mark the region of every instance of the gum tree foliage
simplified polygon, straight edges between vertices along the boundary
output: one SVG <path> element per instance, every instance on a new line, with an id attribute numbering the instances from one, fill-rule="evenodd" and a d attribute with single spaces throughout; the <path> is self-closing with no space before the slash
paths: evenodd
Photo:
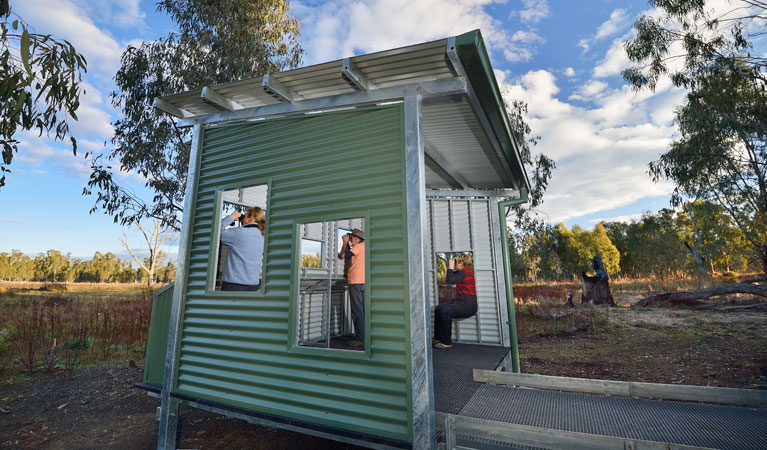
<path id="1" fill-rule="evenodd" d="M 131 46 L 123 53 L 121 66 L 114 78 L 117 90 L 111 93 L 112 105 L 121 111 L 122 118 L 113 123 L 115 133 L 111 141 L 112 150 L 92 159 L 92 172 L 84 194 L 96 194 L 96 200 L 91 212 L 101 209 L 123 225 L 149 218 L 161 219 L 168 227 L 179 229 L 185 188 L 192 130 L 179 128 L 174 118 L 152 108 L 154 98 L 205 86 L 247 78 L 295 67 L 300 63 L 303 52 L 299 45 L 299 20 L 288 13 L 288 2 L 283 0 L 165 0 L 158 2 L 158 10 L 169 15 L 179 30 L 155 41 L 144 43 L 137 47 Z M 117 175 L 118 171 L 134 172 L 145 178 L 145 185 L 153 194 L 151 201 L 146 201 L 129 189 Z"/>
<path id="2" fill-rule="evenodd" d="M 529 231 L 544 226 L 543 222 L 535 214 L 535 209 L 543 203 L 543 197 L 556 165 L 554 160 L 542 153 L 533 154 L 532 149 L 540 140 L 540 136 L 533 136 L 531 129 L 525 119 L 529 108 L 525 102 L 518 100 L 513 100 L 505 106 L 510 121 L 512 133 L 518 145 L 521 159 L 530 179 L 531 187 L 528 197 L 528 203 L 516 206 L 507 211 L 507 217 L 513 217 L 515 229 Z M 514 238 L 510 238 L 511 243 Z"/>
<path id="3" fill-rule="evenodd" d="M 672 142 L 667 152 L 649 165 L 649 171 L 654 180 L 669 179 L 676 183 L 671 205 L 678 206 L 690 199 L 701 199 L 722 207 L 751 245 L 762 265 L 762 270 L 767 273 L 767 61 L 765 57 L 767 45 L 767 2 L 756 0 L 743 0 L 733 3 L 730 11 L 713 13 L 703 0 L 652 0 L 650 5 L 659 7 L 662 13 L 659 17 L 642 17 L 634 24 L 638 35 L 625 45 L 628 57 L 640 66 L 629 68 L 622 75 L 637 89 L 654 89 L 659 79 L 668 75 L 675 85 L 690 88 L 685 103 L 676 109 L 676 123 L 680 136 Z"/>
<path id="4" fill-rule="evenodd" d="M 13 250 L 10 254 L 6 252 L 0 252 L 0 280 L 13 281 L 77 282 L 137 282 L 137 271 L 132 268 L 130 260 L 123 260 L 110 252 L 104 253 L 96 252 L 92 258 L 84 261 L 79 258 L 72 258 L 69 253 L 64 254 L 57 250 L 51 250 L 31 257 L 24 254 L 19 250 Z M 159 268 L 155 278 L 155 282 L 164 282 L 171 281 L 175 272 L 175 265 L 170 261 L 166 266 Z M 141 269 L 138 270 L 140 276 Z"/>
<path id="5" fill-rule="evenodd" d="M 82 73 L 86 72 L 86 60 L 68 41 L 54 39 L 49 35 L 37 33 L 11 10 L 9 0 L 0 0 L 0 119 L 0 146 L 2 150 L 2 160 L 0 164 L 0 188 L 5 185 L 5 178 L 20 142 L 15 136 L 18 131 L 35 131 L 40 135 L 52 136 L 56 140 L 70 139 L 74 155 L 77 149 L 76 138 L 70 134 L 68 118 L 77 120 L 76 111 L 79 106 L 79 96 L 85 91 L 81 89 Z"/>

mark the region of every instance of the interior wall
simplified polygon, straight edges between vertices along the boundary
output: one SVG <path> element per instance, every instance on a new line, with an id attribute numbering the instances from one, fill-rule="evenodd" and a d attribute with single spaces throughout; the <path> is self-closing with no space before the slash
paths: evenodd
<path id="1" fill-rule="evenodd" d="M 429 299 L 433 329 L 434 309 L 439 303 L 437 279 L 437 265 L 435 253 L 440 252 L 473 252 L 478 304 L 478 313 L 473 317 L 453 321 L 453 340 L 457 342 L 502 345 L 504 341 L 502 327 L 504 323 L 504 310 L 501 303 L 506 301 L 498 284 L 503 281 L 503 271 L 497 267 L 496 253 L 501 250 L 494 248 L 492 202 L 488 199 L 447 199 L 429 198 L 427 210 L 430 256 L 427 261 L 429 278 Z"/>

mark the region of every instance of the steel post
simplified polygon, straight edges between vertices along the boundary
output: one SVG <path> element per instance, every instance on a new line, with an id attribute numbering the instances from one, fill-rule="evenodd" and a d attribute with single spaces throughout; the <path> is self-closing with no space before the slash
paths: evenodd
<path id="1" fill-rule="evenodd" d="M 516 318 L 512 284 L 508 233 L 507 228 L 505 207 L 526 203 L 528 200 L 528 194 L 527 189 L 523 188 L 520 191 L 520 197 L 499 202 L 498 204 L 501 227 L 501 237 L 503 261 L 503 266 L 507 300 L 508 318 L 508 323 L 512 361 L 512 369 L 514 373 L 521 373 L 520 369 L 516 323 Z"/>

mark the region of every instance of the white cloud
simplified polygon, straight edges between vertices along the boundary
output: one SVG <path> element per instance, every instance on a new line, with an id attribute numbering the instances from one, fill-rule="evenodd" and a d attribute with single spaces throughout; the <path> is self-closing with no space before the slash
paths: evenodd
<path id="1" fill-rule="evenodd" d="M 565 76 L 570 77 L 571 77 L 575 76 L 576 72 L 575 71 L 572 67 L 567 67 L 564 72 Z"/>
<path id="2" fill-rule="evenodd" d="M 635 93 L 626 87 L 612 89 L 602 80 L 591 80 L 578 90 L 580 96 L 590 101 L 589 106 L 578 106 L 558 99 L 559 89 L 555 75 L 547 71 L 529 71 L 517 79 L 509 79 L 508 72 L 496 72 L 506 102 L 516 98 L 527 102 L 529 110 L 528 121 L 534 135 L 541 135 L 541 142 L 532 150 L 542 152 L 556 160 L 557 166 L 546 194 L 542 209 L 556 222 L 625 206 L 642 198 L 669 194 L 672 188 L 668 183 L 653 183 L 647 173 L 647 164 L 664 152 L 673 136 L 674 131 L 670 124 L 652 119 L 666 103 L 675 101 L 679 93 L 668 87 L 654 93 Z"/>
<path id="3" fill-rule="evenodd" d="M 593 219 L 589 222 L 595 224 L 602 222 L 602 221 L 607 222 L 627 222 L 625 223 L 635 222 L 641 219 L 644 213 L 640 213 L 636 214 L 630 215 L 625 215 L 608 218 L 601 218 Z"/>
<path id="4" fill-rule="evenodd" d="M 529 60 L 536 48 L 544 40 L 532 30 L 519 30 L 512 35 L 506 29 L 503 23 L 489 14 L 484 8 L 504 0 L 423 0 L 416 2 L 405 0 L 358 0 L 348 1 L 334 0 L 313 8 L 298 1 L 291 4 L 291 11 L 302 20 L 301 41 L 308 55 L 305 64 L 312 64 L 429 41 L 459 34 L 479 28 L 490 50 L 499 52 L 511 62 Z"/>
<path id="5" fill-rule="evenodd" d="M 523 0 L 522 2 L 525 8 L 519 12 L 520 20 L 524 23 L 536 23 L 550 15 L 550 9 L 547 0 Z"/>
<path id="6" fill-rule="evenodd" d="M 593 100 L 603 95 L 609 88 L 608 84 L 599 80 L 589 80 L 586 84 L 578 88 L 574 94 L 569 97 L 570 100 Z"/>
<path id="7" fill-rule="evenodd" d="M 596 32 L 592 37 L 581 40 L 578 45 L 584 49 L 584 52 L 588 51 L 595 43 L 600 42 L 609 37 L 617 33 L 624 33 L 631 25 L 626 9 L 616 9 L 611 13 L 610 18 L 599 26 Z"/>
<path id="8" fill-rule="evenodd" d="M 601 78 L 620 74 L 624 69 L 632 65 L 623 48 L 625 40 L 626 39 L 620 38 L 614 40 L 603 59 L 594 67 L 593 74 L 594 77 Z"/>
<path id="9" fill-rule="evenodd" d="M 13 223 L 23 223 L 23 221 L 21 219 L 11 218 L 0 217 L 0 222 Z"/>
<path id="10" fill-rule="evenodd" d="M 38 137 L 36 133 L 23 132 L 18 135 L 20 141 L 18 154 L 13 162 L 14 166 L 45 176 L 51 175 L 50 169 L 65 173 L 72 177 L 86 179 L 90 173 L 89 163 L 83 158 L 84 151 L 78 151 L 77 156 L 73 155 L 72 148 L 68 141 L 62 143 Z"/>
<path id="11" fill-rule="evenodd" d="M 73 0 L 78 6 L 87 12 L 89 16 L 99 23 L 108 26 L 115 26 L 121 28 L 133 28 L 146 29 L 146 25 L 144 21 L 146 14 L 140 9 L 140 0 L 101 0 L 97 2 L 86 0 Z"/>
<path id="12" fill-rule="evenodd" d="M 57 0 L 35 0 L 14 3 L 14 11 L 31 24 L 37 33 L 53 35 L 56 39 L 65 39 L 72 43 L 78 51 L 84 55 L 88 63 L 89 74 L 94 73 L 111 78 L 119 66 L 122 47 L 110 34 L 95 25 L 93 21 L 83 8 L 69 1 Z"/>
<path id="13" fill-rule="evenodd" d="M 78 117 L 77 122 L 69 118 L 72 133 L 77 138 L 98 138 L 104 140 L 110 138 L 114 132 L 110 122 L 110 115 L 111 105 L 106 104 L 101 92 L 88 83 L 83 83 L 83 87 L 85 94 L 80 96 L 80 105 L 76 113 Z"/>

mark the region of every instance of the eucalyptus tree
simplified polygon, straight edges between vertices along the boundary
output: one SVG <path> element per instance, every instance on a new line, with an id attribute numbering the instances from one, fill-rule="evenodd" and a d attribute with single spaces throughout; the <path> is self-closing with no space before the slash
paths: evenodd
<path id="1" fill-rule="evenodd" d="M 156 40 L 127 48 L 123 54 L 121 66 L 114 78 L 117 90 L 111 93 L 111 104 L 121 112 L 122 117 L 113 123 L 115 129 L 111 150 L 90 160 L 92 172 L 84 193 L 97 196 L 92 212 L 101 209 L 123 225 L 149 218 L 158 219 L 171 228 L 179 229 L 190 149 L 191 131 L 178 127 L 174 118 L 155 110 L 152 105 L 156 97 L 228 81 L 242 79 L 299 66 L 303 52 L 299 45 L 299 20 L 289 13 L 289 3 L 284 0 L 163 0 L 158 3 L 158 10 L 169 15 L 178 30 Z M 137 173 L 145 179 L 145 185 L 153 194 L 151 201 L 146 201 L 123 182 L 117 171 Z"/>
<path id="2" fill-rule="evenodd" d="M 12 12 L 9 0 L 0 0 L 0 119 L 0 144 L 2 155 L 0 163 L 0 189 L 5 185 L 5 179 L 14 156 L 18 151 L 20 142 L 16 136 L 19 131 L 35 131 L 40 135 L 45 134 L 57 140 L 69 139 L 74 155 L 77 149 L 77 143 L 69 128 L 69 119 L 77 120 L 76 112 L 79 106 L 79 97 L 84 91 L 81 86 L 82 74 L 87 71 L 85 58 L 67 41 L 54 39 L 49 35 L 35 33 L 31 27 Z"/>
<path id="3" fill-rule="evenodd" d="M 767 272 L 767 60 L 765 50 L 767 46 L 767 3 L 760 0 L 740 0 L 733 3 L 730 11 L 713 11 L 705 0 L 651 0 L 651 5 L 659 8 L 662 15 L 641 17 L 635 24 L 637 36 L 625 45 L 628 57 L 640 65 L 624 70 L 623 77 L 636 88 L 654 88 L 661 77 L 668 75 L 675 84 L 689 89 L 685 102 L 675 111 L 679 137 L 672 142 L 667 152 L 649 165 L 649 171 L 654 180 L 669 179 L 676 183 L 671 202 L 676 207 L 691 199 L 702 199 L 722 207 L 751 244 L 761 262 L 763 271 Z"/>
<path id="4" fill-rule="evenodd" d="M 727 10 L 715 9 L 715 2 L 704 0 L 649 0 L 649 5 L 657 10 L 637 19 L 634 25 L 636 36 L 623 45 L 628 57 L 636 65 L 623 70 L 623 77 L 636 89 L 648 88 L 654 90 L 661 78 L 668 76 L 676 86 L 694 87 L 707 72 L 716 67 L 745 68 L 743 73 L 750 78 L 767 82 L 767 55 L 764 48 L 767 28 L 767 2 L 760 0 L 734 0 L 727 3 Z"/>
<path id="5" fill-rule="evenodd" d="M 528 195 L 528 202 L 524 205 L 517 205 L 507 210 L 507 217 L 513 217 L 515 228 L 529 232 L 540 229 L 546 225 L 535 214 L 536 208 L 542 204 L 545 191 L 556 167 L 555 160 L 542 153 L 534 154 L 532 150 L 540 140 L 540 136 L 533 135 L 530 127 L 526 120 L 528 106 L 524 101 L 513 99 L 507 99 L 506 106 L 506 111 L 510 121 L 512 134 L 518 146 L 520 158 L 530 177 L 531 186 Z"/>

